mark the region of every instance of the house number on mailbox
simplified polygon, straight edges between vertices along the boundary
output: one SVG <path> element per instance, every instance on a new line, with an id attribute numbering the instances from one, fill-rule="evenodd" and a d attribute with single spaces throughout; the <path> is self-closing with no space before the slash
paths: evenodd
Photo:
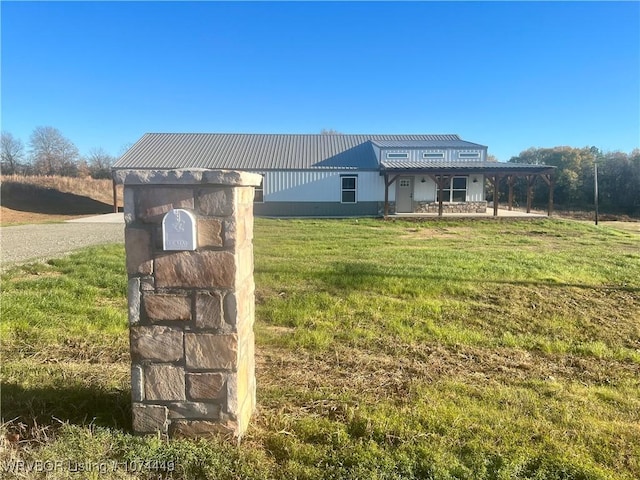
<path id="1" fill-rule="evenodd" d="M 166 213 L 162 221 L 163 245 L 163 250 L 196 250 L 196 221 L 193 214 L 183 209 L 173 209 Z"/>

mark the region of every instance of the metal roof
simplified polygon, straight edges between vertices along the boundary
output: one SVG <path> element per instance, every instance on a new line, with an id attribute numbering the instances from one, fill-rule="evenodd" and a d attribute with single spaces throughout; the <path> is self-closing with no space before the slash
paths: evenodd
<path id="1" fill-rule="evenodd" d="M 461 140 L 457 135 L 443 135 L 440 137 L 457 137 L 455 138 L 443 138 L 424 140 L 376 140 L 371 142 L 382 148 L 464 148 L 485 149 L 488 147 L 474 143 Z"/>
<path id="2" fill-rule="evenodd" d="M 463 141 L 456 135 L 390 135 L 250 134 L 166 133 L 147 133 L 126 152 L 114 165 L 113 169 L 157 169 L 202 168 L 252 170 L 349 169 L 378 170 L 379 166 L 372 144 L 385 145 L 389 142 L 401 144 L 430 145 L 457 147 L 478 145 Z"/>
<path id="3" fill-rule="evenodd" d="M 540 173 L 552 170 L 556 167 L 546 165 L 510 163 L 502 162 L 484 162 L 457 160 L 459 161 L 431 160 L 385 160 L 381 161 L 382 171 L 409 172 L 422 171 L 458 171 L 467 173 L 471 172 L 534 173 Z"/>

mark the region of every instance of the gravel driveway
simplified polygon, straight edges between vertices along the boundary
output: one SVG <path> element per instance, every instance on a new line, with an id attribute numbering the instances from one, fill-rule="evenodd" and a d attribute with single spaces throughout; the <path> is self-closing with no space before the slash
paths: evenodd
<path id="1" fill-rule="evenodd" d="M 5 227 L 0 227 L 0 258 L 2 271 L 12 265 L 32 261 L 39 261 L 62 256 L 86 246 L 99 244 L 124 242 L 124 223 L 61 223 L 59 224 L 39 224 Z"/>

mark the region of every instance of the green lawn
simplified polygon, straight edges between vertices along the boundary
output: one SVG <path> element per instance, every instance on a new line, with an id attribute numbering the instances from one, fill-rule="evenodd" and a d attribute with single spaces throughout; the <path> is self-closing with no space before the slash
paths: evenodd
<path id="1" fill-rule="evenodd" d="M 169 441 L 131 435 L 126 290 L 123 247 L 117 245 L 92 248 L 63 259 L 16 268 L 2 276 L 2 413 L 4 433 L 20 433 L 19 445 L 0 447 L 0 469 L 12 460 L 63 462 L 49 478 L 247 478 L 354 479 L 399 478 L 470 479 L 640 479 L 640 234 L 568 221 L 480 221 L 284 220 L 257 219 L 255 232 L 256 324 L 258 394 L 259 409 L 240 448 L 215 441 Z M 71 472 L 68 466 L 107 462 L 110 471 Z M 174 462 L 162 471 L 140 467 L 135 460 Z M 6 478 L 24 478 L 20 469 Z M 25 478 L 44 478 L 43 474 L 31 473 Z"/>

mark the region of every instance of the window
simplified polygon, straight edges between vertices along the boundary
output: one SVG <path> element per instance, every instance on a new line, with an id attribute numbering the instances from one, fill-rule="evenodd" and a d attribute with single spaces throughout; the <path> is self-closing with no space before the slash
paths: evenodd
<path id="1" fill-rule="evenodd" d="M 411 186 L 411 181 L 408 179 L 400 179 L 399 182 L 400 187 L 404 187 L 407 188 Z"/>
<path id="2" fill-rule="evenodd" d="M 356 203 L 357 199 L 357 194 L 356 196 L 357 188 L 357 176 L 341 176 L 341 203 Z"/>
<path id="3" fill-rule="evenodd" d="M 259 186 L 256 186 L 254 192 L 254 203 L 264 203 L 264 177 L 263 175 Z"/>
<path id="4" fill-rule="evenodd" d="M 408 153 L 396 153 L 388 152 L 385 156 L 389 159 L 404 159 L 408 158 Z"/>
<path id="5" fill-rule="evenodd" d="M 443 159 L 444 157 L 444 153 L 442 152 L 432 152 L 428 153 L 423 153 L 423 158 L 426 159 Z"/>
<path id="6" fill-rule="evenodd" d="M 480 153 L 478 152 L 460 152 L 458 155 L 459 158 L 469 159 L 478 158 L 480 157 Z"/>
<path id="7" fill-rule="evenodd" d="M 448 183 L 443 190 L 443 202 L 465 202 L 467 195 L 467 177 L 452 177 Z M 439 190 L 437 200 L 439 201 Z"/>

